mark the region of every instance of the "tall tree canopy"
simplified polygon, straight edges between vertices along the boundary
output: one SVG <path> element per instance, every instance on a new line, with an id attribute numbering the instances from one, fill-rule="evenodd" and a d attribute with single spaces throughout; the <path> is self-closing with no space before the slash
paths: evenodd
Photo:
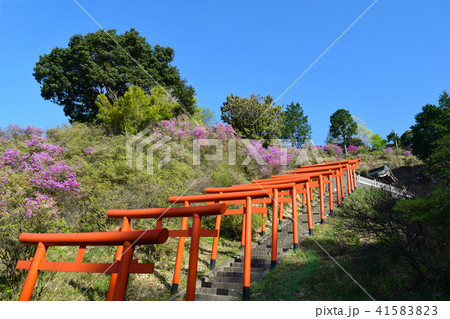
<path id="1" fill-rule="evenodd" d="M 405 148 L 408 147 L 408 148 L 412 147 L 412 132 L 411 130 L 406 130 L 401 136 L 400 138 L 400 142 L 401 146 Z"/>
<path id="2" fill-rule="evenodd" d="M 378 150 L 384 149 L 386 146 L 387 140 L 383 139 L 381 135 L 377 134 L 373 134 L 371 137 L 371 142 L 373 149 Z"/>
<path id="3" fill-rule="evenodd" d="M 112 134 L 135 134 L 149 126 L 152 123 L 164 120 L 169 119 L 173 116 L 172 112 L 177 106 L 164 92 L 160 87 L 153 87 L 150 95 L 146 94 L 140 87 L 131 86 L 123 96 L 119 98 L 117 102 L 111 103 L 104 94 L 100 95 L 96 103 L 99 110 L 97 117 L 106 127 Z"/>
<path id="4" fill-rule="evenodd" d="M 41 55 L 35 67 L 33 75 L 41 86 L 41 94 L 43 98 L 63 106 L 65 114 L 73 121 L 87 122 L 96 120 L 98 109 L 96 102 L 98 95 L 104 94 L 112 104 L 122 97 L 129 87 L 134 85 L 142 88 L 149 93 L 152 87 L 157 86 L 155 81 L 167 89 L 178 104 L 174 111 L 175 115 L 182 113 L 194 114 L 196 102 L 193 86 L 188 86 L 186 80 L 181 78 L 179 71 L 176 67 L 170 65 L 174 57 L 174 52 L 173 48 L 156 45 L 152 47 L 136 30 L 132 29 L 122 34 L 117 34 L 116 30 L 100 31 L 84 35 L 78 34 L 71 37 L 67 48 L 56 47 L 48 54 Z"/>
<path id="5" fill-rule="evenodd" d="M 422 107 L 422 112 L 415 115 L 416 124 L 411 127 L 412 134 L 411 141 L 413 153 L 423 159 L 428 158 L 436 147 L 435 142 L 441 139 L 448 133 L 450 133 L 450 98 L 447 92 L 444 90 L 439 99 L 439 106 L 428 104 Z"/>
<path id="6" fill-rule="evenodd" d="M 371 135 L 372 137 L 373 133 L 369 128 L 368 130 L 366 123 L 360 119 L 354 116 L 352 116 L 353 120 L 356 122 L 357 126 L 357 131 L 355 135 L 357 136 L 354 136 L 362 141 L 362 143 L 363 143 L 367 145 L 369 144 L 371 140 Z"/>
<path id="7" fill-rule="evenodd" d="M 339 109 L 331 115 L 330 120 L 330 128 L 329 132 L 332 137 L 340 139 L 341 143 L 345 150 L 346 155 L 347 154 L 346 147 L 347 149 L 349 139 L 356 134 L 357 130 L 357 124 L 353 119 L 349 111 L 343 109 Z"/>
<path id="8" fill-rule="evenodd" d="M 221 117 L 224 122 L 231 125 L 245 137 L 251 139 L 267 139 L 280 138 L 282 133 L 283 123 L 284 118 L 282 106 L 278 105 L 273 105 L 273 98 L 269 95 L 266 97 L 252 94 L 249 98 L 243 98 L 232 95 L 228 97 L 221 107 Z"/>
<path id="9" fill-rule="evenodd" d="M 387 142 L 393 142 L 396 147 L 397 149 L 399 144 L 400 138 L 397 133 L 393 130 L 387 136 Z"/>
<path id="10" fill-rule="evenodd" d="M 294 139 L 297 147 L 300 147 L 305 141 L 311 137 L 311 127 L 308 123 L 308 116 L 304 114 L 304 110 L 302 108 L 299 103 L 292 103 L 288 105 L 284 115 L 284 121 L 283 123 L 284 127 L 282 133 L 282 137 L 285 139 Z"/>

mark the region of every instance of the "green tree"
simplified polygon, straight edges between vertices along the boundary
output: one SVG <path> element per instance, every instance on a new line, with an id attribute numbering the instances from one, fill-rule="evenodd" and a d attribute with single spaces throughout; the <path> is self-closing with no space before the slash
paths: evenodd
<path id="1" fill-rule="evenodd" d="M 435 142 L 441 139 L 445 135 L 450 132 L 450 98 L 447 92 L 444 90 L 439 99 L 439 106 L 428 104 L 422 107 L 422 112 L 415 115 L 416 125 L 411 126 L 412 136 L 411 141 L 413 153 L 423 159 L 429 158 L 436 146 Z"/>
<path id="2" fill-rule="evenodd" d="M 378 134 L 373 134 L 371 138 L 371 140 L 372 148 L 377 150 L 384 149 L 386 146 L 387 141 L 384 139 Z"/>
<path id="3" fill-rule="evenodd" d="M 129 88 L 127 92 L 115 102 L 111 103 L 104 94 L 98 96 L 97 107 L 99 108 L 98 119 L 114 134 L 135 134 L 149 126 L 149 124 L 173 117 L 173 111 L 177 105 L 167 96 L 162 88 L 158 87 L 151 88 L 151 95 L 146 94 L 141 88 L 134 86 Z"/>
<path id="4" fill-rule="evenodd" d="M 221 119 L 226 123 L 230 125 L 248 139 L 267 139 L 280 138 L 282 134 L 283 124 L 284 119 L 282 106 L 278 105 L 273 105 L 273 98 L 269 95 L 266 97 L 252 94 L 249 98 L 242 98 L 234 95 L 228 96 L 226 100 L 221 107 Z"/>
<path id="5" fill-rule="evenodd" d="M 450 182 L 450 133 L 448 133 L 441 138 L 441 139 L 436 142 L 436 147 L 433 152 L 429 158 L 427 163 L 428 171 L 439 176 L 442 183 L 446 183 L 447 189 Z"/>
<path id="6" fill-rule="evenodd" d="M 182 79 L 178 69 L 170 64 L 175 56 L 172 48 L 158 45 L 152 46 L 146 42 L 145 38 L 140 36 L 138 31 L 132 29 L 122 34 L 117 34 L 116 30 L 100 31 L 84 35 L 78 34 L 71 37 L 67 48 L 56 47 L 48 54 L 41 55 L 35 67 L 33 75 L 41 86 L 41 95 L 45 100 L 49 100 L 63 107 L 66 115 L 72 121 L 90 122 L 95 121 L 98 110 L 96 103 L 98 95 L 104 94 L 111 104 L 116 102 L 120 96 L 123 96 L 129 87 L 135 85 L 141 87 L 147 92 L 158 83 L 168 89 L 178 104 L 174 111 L 175 115 L 186 112 L 193 115 L 196 105 L 195 92 L 192 86 L 188 86 L 186 80 Z"/>
<path id="7" fill-rule="evenodd" d="M 357 133 L 357 123 L 353 119 L 349 111 L 343 109 L 339 109 L 331 115 L 330 120 L 330 128 L 329 132 L 331 137 L 340 139 L 342 145 L 345 150 L 345 154 L 347 155 L 347 151 L 346 149 L 348 145 L 348 140 L 352 137 Z"/>
<path id="8" fill-rule="evenodd" d="M 348 140 L 349 145 L 359 146 L 363 146 L 366 145 L 360 138 L 356 137 L 353 137 Z"/>
<path id="9" fill-rule="evenodd" d="M 328 132 L 325 140 L 325 144 L 338 144 L 338 142 L 336 138 L 332 137 L 329 131 Z"/>
<path id="10" fill-rule="evenodd" d="M 387 142 L 393 142 L 397 149 L 398 149 L 398 143 L 400 138 L 394 130 L 392 130 L 387 136 Z"/>
<path id="11" fill-rule="evenodd" d="M 403 148 L 410 147 L 408 148 L 412 147 L 412 132 L 411 130 L 407 130 L 401 135 L 400 139 L 400 143 Z"/>
<path id="12" fill-rule="evenodd" d="M 305 141 L 311 137 L 311 127 L 308 123 L 308 116 L 304 114 L 304 110 L 302 108 L 299 103 L 292 103 L 288 105 L 286 110 L 284 114 L 284 118 L 282 134 L 282 138 L 287 139 L 294 139 L 297 147 L 300 147 Z"/>
<path id="13" fill-rule="evenodd" d="M 358 118 L 354 116 L 352 116 L 353 120 L 356 122 L 357 126 L 357 131 L 355 135 L 355 137 L 360 139 L 363 143 L 367 145 L 370 143 L 370 139 L 373 134 L 373 132 L 369 129 L 367 127 L 365 122 Z M 357 145 L 352 143 L 352 145 Z"/>

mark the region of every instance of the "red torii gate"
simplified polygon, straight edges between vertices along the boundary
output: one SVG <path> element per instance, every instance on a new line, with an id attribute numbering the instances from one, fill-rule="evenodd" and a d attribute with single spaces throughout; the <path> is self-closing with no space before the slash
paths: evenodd
<path id="1" fill-rule="evenodd" d="M 356 169 L 360 164 L 358 163 L 362 160 L 359 158 L 353 159 L 334 162 L 316 164 L 312 165 L 306 165 L 296 169 L 293 171 L 289 171 L 286 173 L 295 173 L 295 174 L 303 172 L 310 169 L 316 170 L 325 169 L 338 165 L 342 165 L 341 171 L 346 171 L 347 179 L 347 189 L 349 195 L 355 189 L 356 185 Z M 341 180 L 341 188 L 343 193 L 343 188 L 342 177 Z M 342 197 L 345 197 L 344 193 Z"/>
<path id="2" fill-rule="evenodd" d="M 109 210 L 106 215 L 110 218 L 121 218 L 123 221 L 120 231 L 127 233 L 130 229 L 130 223 L 132 219 L 138 219 L 153 218 L 157 219 L 156 230 L 162 227 L 162 218 L 181 218 L 185 223 L 180 230 L 168 230 L 168 237 L 178 237 L 184 241 L 185 237 L 191 237 L 191 241 L 186 296 L 186 301 L 195 301 L 195 296 L 197 273 L 198 259 L 199 241 L 200 237 L 214 237 L 218 236 L 218 230 L 207 230 L 201 227 L 201 217 L 215 215 L 220 216 L 224 214 L 226 210 L 226 204 L 218 204 L 203 206 L 195 206 L 189 207 L 189 203 L 185 201 L 185 207 L 156 208 L 148 209 L 116 210 Z M 174 275 L 174 281 L 178 287 L 183 251 L 181 254 L 177 253 Z M 112 274 L 108 295 L 113 294 L 116 278 L 115 274 Z M 115 260 L 120 260 L 123 249 L 120 245 L 117 250 Z M 187 228 L 187 221 L 189 217 L 193 218 L 192 227 Z"/>
<path id="3" fill-rule="evenodd" d="M 295 183 L 278 183 L 280 184 L 260 185 L 251 184 L 245 185 L 233 185 L 232 187 L 216 188 L 206 188 L 205 190 L 207 194 L 218 193 L 229 193 L 253 191 L 262 189 L 266 191 L 269 198 L 265 201 L 255 200 L 254 203 L 263 203 L 264 206 L 267 203 L 273 203 L 272 239 L 272 246 L 271 267 L 274 268 L 277 262 L 277 242 L 278 224 L 277 220 L 279 220 L 281 216 L 278 212 L 278 203 L 288 202 L 292 202 L 293 220 L 294 218 L 293 229 L 293 243 L 294 249 L 298 249 L 298 229 L 297 214 L 293 212 L 297 212 L 297 206 L 296 195 L 304 190 L 298 190 Z M 214 239 L 212 252 L 217 253 L 218 241 L 218 237 Z M 216 228 L 220 226 L 220 220 L 216 218 Z M 291 195 L 293 198 L 282 198 L 283 195 Z"/>
<path id="4" fill-rule="evenodd" d="M 349 194 L 355 189 L 356 185 L 356 169 L 360 164 L 358 163 L 362 160 L 360 158 L 356 158 L 356 159 L 345 160 L 333 162 L 325 162 L 317 164 L 311 165 L 305 165 L 295 171 L 300 170 L 306 168 L 316 168 L 329 166 L 336 165 L 344 165 L 347 172 L 347 176 L 349 184 L 348 185 Z M 350 177 L 348 176 L 351 175 Z"/>
<path id="5" fill-rule="evenodd" d="M 169 197 L 169 202 L 175 203 L 180 201 L 190 203 L 200 203 L 221 202 L 225 201 L 225 204 L 230 203 L 236 204 L 235 200 L 245 200 L 245 205 L 244 212 L 245 216 L 244 267 L 243 292 L 243 300 L 249 300 L 250 294 L 251 272 L 251 232 L 253 208 L 252 205 L 254 199 L 269 197 L 270 195 L 267 190 L 260 190 L 258 191 L 251 191 L 215 194 L 194 195 L 188 196 L 173 196 Z M 180 237 L 177 256 L 177 260 L 181 265 L 181 260 L 184 248 L 184 240 Z M 220 218 L 216 220 L 216 228 L 214 229 L 220 230 Z M 213 249 L 212 258 L 217 255 L 217 251 Z M 224 215 L 237 214 L 235 213 L 228 213 L 228 210 Z M 179 269 L 174 270 L 179 274 Z M 215 238 L 216 242 L 219 238 Z M 279 196 L 275 196 L 276 199 Z M 176 281 L 174 284 L 178 284 Z"/>
<path id="6" fill-rule="evenodd" d="M 285 175 L 279 178 L 273 179 L 254 181 L 258 186 L 263 187 L 267 184 L 274 183 L 280 184 L 287 183 L 295 183 L 298 190 L 297 193 L 303 193 L 303 198 L 302 202 L 307 208 L 308 220 L 309 234 L 313 235 L 312 208 L 311 207 L 312 189 L 316 187 L 319 189 L 321 216 L 321 223 L 324 222 L 325 217 L 324 200 L 325 202 L 324 193 L 325 184 L 329 184 L 330 202 L 330 212 L 332 212 L 333 206 L 332 177 L 334 172 L 328 171 L 317 173 L 299 174 Z M 313 180 L 317 178 L 317 182 Z"/>
<path id="7" fill-rule="evenodd" d="M 135 245 L 162 244 L 167 240 L 169 233 L 167 229 L 161 229 L 157 230 L 121 232 L 68 233 L 61 234 L 57 233 L 39 234 L 23 233 L 19 236 L 19 240 L 22 244 L 29 245 L 36 245 L 37 247 L 34 257 L 27 261 L 18 261 L 16 269 L 29 269 L 28 274 L 18 301 L 26 301 L 30 300 L 38 276 L 39 270 L 98 273 L 112 273 L 117 275 L 117 281 L 114 286 L 111 295 L 106 299 L 117 301 L 123 300 L 125 295 L 129 273 L 152 273 L 154 265 L 152 263 L 148 264 L 140 264 L 132 260 Z M 120 245 L 124 247 L 124 251 L 121 260 L 113 263 L 82 263 L 86 246 L 114 246 Z M 49 246 L 79 246 L 75 262 L 48 262 L 45 258 L 46 253 Z"/>
<path id="8" fill-rule="evenodd" d="M 271 177 L 276 180 L 283 179 L 288 180 L 290 176 L 295 176 L 299 175 L 302 176 L 306 176 L 310 174 L 318 176 L 318 174 L 324 174 L 327 172 L 332 172 L 331 178 L 335 177 L 336 183 L 337 196 L 338 206 L 341 202 L 341 198 L 344 198 L 343 176 L 344 172 L 343 171 L 345 167 L 339 164 L 337 165 L 331 165 L 327 166 L 303 168 L 297 169 L 293 171 L 287 171 L 288 175 L 276 175 Z M 331 183 L 331 179 L 327 181 Z"/>

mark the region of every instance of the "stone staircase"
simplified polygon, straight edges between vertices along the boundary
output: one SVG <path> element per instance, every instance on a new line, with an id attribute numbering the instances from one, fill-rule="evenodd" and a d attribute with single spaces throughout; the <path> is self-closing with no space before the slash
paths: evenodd
<path id="1" fill-rule="evenodd" d="M 243 285 L 244 249 L 239 254 L 235 256 L 197 281 L 195 300 L 200 301 L 229 301 L 240 300 L 242 295 Z M 251 282 L 252 284 L 264 276 L 271 269 L 271 249 L 272 233 L 268 232 L 256 242 L 252 244 L 251 257 Z M 290 207 L 285 207 L 283 221 L 278 227 L 277 262 L 279 263 L 286 253 L 293 248 L 293 236 L 292 217 Z M 300 214 L 298 216 L 298 225 L 299 244 L 308 234 L 308 225 L 306 207 L 302 207 Z M 313 220 L 314 224 L 320 223 L 320 204 L 316 195 L 312 207 Z M 170 299 L 171 300 L 184 300 L 185 289 Z M 326 196 L 325 203 L 325 211 L 328 216 L 329 210 L 329 200 Z M 297 201 L 300 205 L 302 201 Z M 336 200 L 336 193 L 334 193 L 335 198 Z M 267 229 L 272 228 L 268 226 Z"/>

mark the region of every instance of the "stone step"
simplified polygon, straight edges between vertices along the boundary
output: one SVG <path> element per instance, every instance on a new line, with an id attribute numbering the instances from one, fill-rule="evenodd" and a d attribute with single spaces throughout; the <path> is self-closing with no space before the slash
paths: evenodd
<path id="1" fill-rule="evenodd" d="M 242 281 L 238 282 L 222 282 L 206 281 L 210 279 L 205 279 L 202 283 L 202 287 L 200 288 L 219 288 L 237 290 L 241 290 L 242 292 L 243 283 Z"/>
<path id="2" fill-rule="evenodd" d="M 243 284 L 243 273 L 239 274 L 237 272 L 236 276 L 229 276 L 223 275 L 225 276 L 220 276 L 210 277 L 210 281 L 213 282 L 222 282 L 239 283 Z M 252 272 L 251 275 L 251 281 L 252 281 L 260 275 L 261 273 L 256 274 Z"/>
<path id="3" fill-rule="evenodd" d="M 269 251 L 266 252 L 262 252 L 252 253 L 253 256 L 258 257 L 267 257 L 269 260 L 271 256 L 271 252 Z M 278 251 L 277 254 L 277 256 L 281 256 L 283 252 L 282 251 Z"/>
<path id="4" fill-rule="evenodd" d="M 292 238 L 287 238 L 289 239 L 282 240 L 278 240 L 277 243 L 277 248 L 281 249 L 281 247 L 287 247 L 292 244 L 293 240 Z M 252 253 L 254 251 L 271 250 L 271 244 L 273 243 L 269 242 L 263 245 L 258 245 L 256 248 L 252 249 Z M 270 247 L 268 247 L 269 245 Z"/>
<path id="5" fill-rule="evenodd" d="M 254 254 L 252 253 L 267 252 L 271 252 L 271 246 L 272 245 L 268 244 L 264 246 L 261 245 L 251 250 L 252 255 Z M 277 250 L 278 252 L 282 252 L 283 249 L 292 245 L 292 240 L 291 240 L 287 242 L 278 242 L 277 245 Z"/>
<path id="6" fill-rule="evenodd" d="M 207 294 L 196 294 L 195 296 L 195 300 L 198 301 L 235 301 L 237 298 L 233 296 L 212 295 Z"/>
<path id="7" fill-rule="evenodd" d="M 256 250 L 252 250 L 251 255 L 252 257 L 256 257 L 259 259 L 264 259 L 264 256 L 271 253 L 271 249 L 254 249 Z M 238 261 L 243 261 L 244 259 L 244 255 L 241 256 L 236 258 L 235 260 Z M 278 247 L 277 248 L 277 253 L 283 253 L 283 252 L 282 248 Z"/>
<path id="8" fill-rule="evenodd" d="M 252 260 L 251 265 L 252 269 L 257 269 L 259 268 L 264 269 L 270 266 L 270 260 L 268 259 L 264 259 L 262 260 L 257 262 L 257 263 Z M 231 262 L 229 267 L 242 268 L 244 267 L 244 262 Z"/>
<path id="9" fill-rule="evenodd" d="M 225 273 L 226 272 L 243 273 L 243 267 L 228 267 L 224 268 Z M 265 268 L 261 268 L 251 267 L 252 274 L 253 273 L 261 273 L 265 271 Z"/>
<path id="10" fill-rule="evenodd" d="M 202 294 L 224 296 L 235 296 L 235 297 L 239 296 L 242 292 L 242 285 L 241 287 L 234 289 L 226 288 L 220 287 L 222 288 L 213 287 L 215 288 L 196 288 L 196 294 Z"/>
<path id="11" fill-rule="evenodd" d="M 215 275 L 216 279 L 218 277 L 242 277 L 243 279 L 243 274 L 244 276 L 242 269 L 238 268 L 235 268 L 231 269 L 226 269 L 226 271 L 221 271 L 216 273 Z M 251 276 L 257 276 L 264 272 L 264 270 L 256 271 L 258 270 L 252 269 L 251 270 Z M 211 279 L 212 281 L 214 277 L 211 277 Z"/>

